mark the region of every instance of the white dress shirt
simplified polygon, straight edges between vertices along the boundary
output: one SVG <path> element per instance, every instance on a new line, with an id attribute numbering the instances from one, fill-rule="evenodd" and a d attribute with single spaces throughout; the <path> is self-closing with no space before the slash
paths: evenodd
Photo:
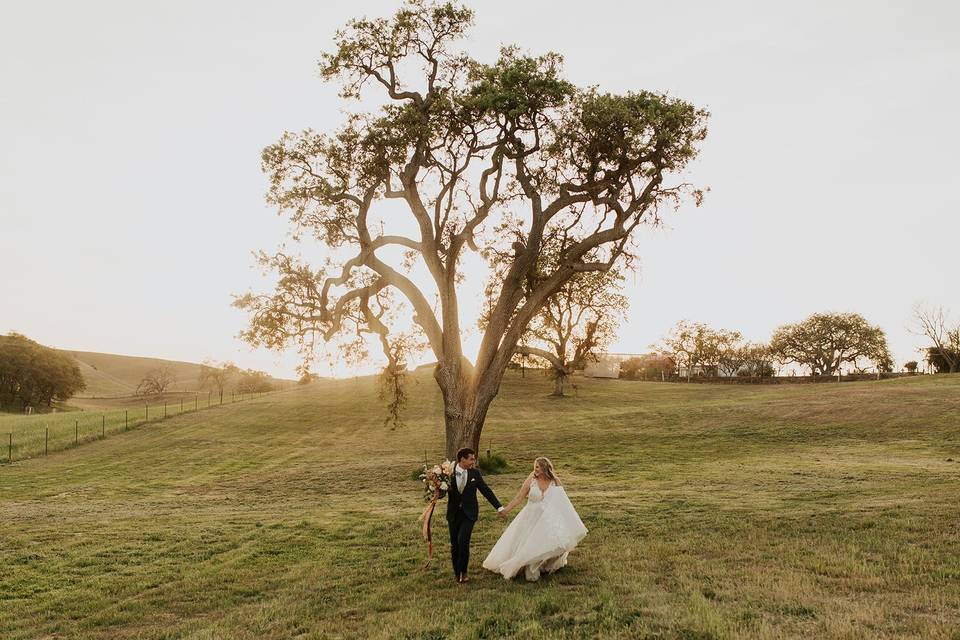
<path id="1" fill-rule="evenodd" d="M 467 482 L 468 476 L 467 470 L 460 467 L 459 464 L 455 464 L 454 471 L 454 481 L 456 484 L 458 492 L 462 494 Z M 497 509 L 498 512 L 502 511 L 505 507 L 501 506 Z"/>

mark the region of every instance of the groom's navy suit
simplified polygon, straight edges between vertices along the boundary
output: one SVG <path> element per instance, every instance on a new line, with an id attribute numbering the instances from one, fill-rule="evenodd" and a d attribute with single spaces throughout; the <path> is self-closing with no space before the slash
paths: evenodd
<path id="1" fill-rule="evenodd" d="M 499 511 L 501 504 L 485 482 L 479 470 L 474 468 L 466 471 L 467 477 L 462 494 L 458 488 L 455 474 L 452 485 L 448 492 L 447 517 L 450 532 L 451 552 L 453 568 L 456 575 L 466 573 L 469 559 L 470 539 L 473 527 L 478 517 L 478 511 L 477 490 Z"/>

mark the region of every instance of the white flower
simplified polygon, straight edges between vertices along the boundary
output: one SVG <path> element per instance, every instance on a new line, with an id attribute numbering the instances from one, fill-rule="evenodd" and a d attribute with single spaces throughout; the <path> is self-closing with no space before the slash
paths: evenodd
<path id="1" fill-rule="evenodd" d="M 434 474 L 438 474 L 441 473 L 441 470 L 439 465 L 438 465 L 433 468 L 433 472 Z"/>
<path id="2" fill-rule="evenodd" d="M 440 485 L 440 489 L 442 490 L 446 490 L 448 489 L 448 485 L 446 482 L 442 482 Z"/>

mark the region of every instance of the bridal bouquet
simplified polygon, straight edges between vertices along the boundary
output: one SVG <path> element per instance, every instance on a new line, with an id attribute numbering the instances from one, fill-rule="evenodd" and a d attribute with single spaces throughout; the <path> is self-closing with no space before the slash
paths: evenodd
<path id="1" fill-rule="evenodd" d="M 428 566 L 433 556 L 431 522 L 434 509 L 438 500 L 445 496 L 453 482 L 452 478 L 454 463 L 448 459 L 434 466 L 424 465 L 423 471 L 419 477 L 424 486 L 424 499 L 428 503 L 418 520 L 422 525 L 422 536 L 428 544 Z"/>
<path id="2" fill-rule="evenodd" d="M 453 463 L 448 460 L 444 461 L 431 467 L 424 465 L 424 470 L 419 476 L 424 485 L 424 499 L 428 502 L 444 497 L 452 483 Z"/>

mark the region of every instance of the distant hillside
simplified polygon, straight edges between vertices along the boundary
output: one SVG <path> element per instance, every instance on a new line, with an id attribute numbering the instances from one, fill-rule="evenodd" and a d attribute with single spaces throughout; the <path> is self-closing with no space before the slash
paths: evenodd
<path id="1" fill-rule="evenodd" d="M 168 367 L 175 379 L 170 391 L 192 391 L 197 389 L 201 364 L 153 358 L 78 351 L 62 350 L 76 359 L 87 383 L 87 387 L 80 395 L 80 397 L 126 395 L 133 394 L 141 381 L 148 371 L 163 366 Z M 288 383 L 292 381 L 273 379 L 278 383 Z"/>

